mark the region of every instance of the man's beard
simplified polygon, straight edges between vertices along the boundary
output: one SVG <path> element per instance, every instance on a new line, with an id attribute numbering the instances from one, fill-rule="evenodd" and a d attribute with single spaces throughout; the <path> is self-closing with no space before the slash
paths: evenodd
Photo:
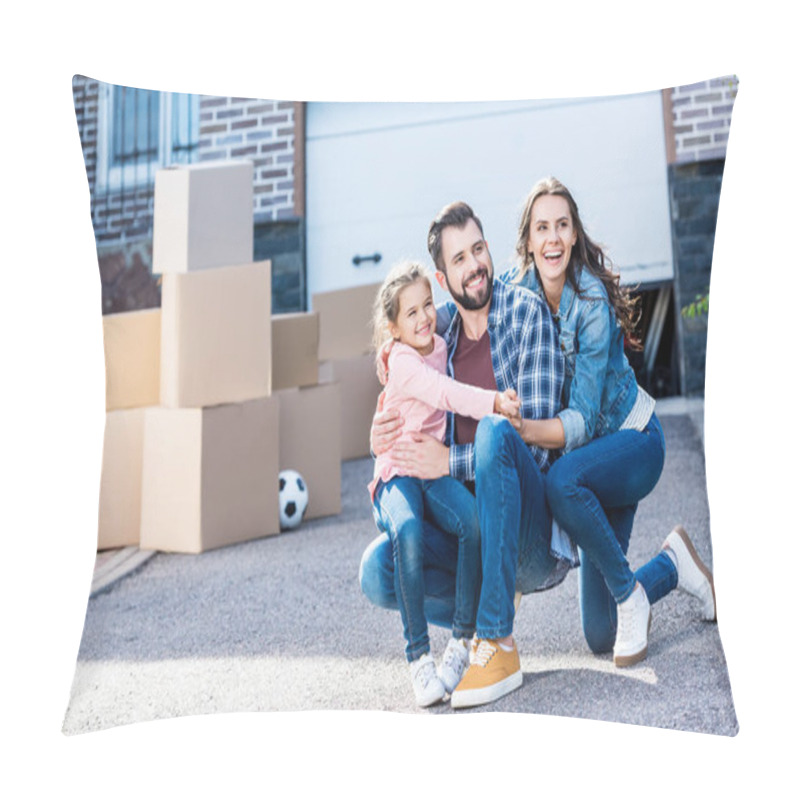
<path id="1" fill-rule="evenodd" d="M 481 267 L 466 277 L 462 283 L 462 292 L 458 292 L 451 284 L 445 271 L 445 279 L 449 290 L 454 300 L 465 310 L 477 310 L 486 306 L 491 300 L 493 288 L 493 271 L 491 268 Z M 486 283 L 481 293 L 476 296 L 469 296 L 463 286 L 481 274 L 486 277 Z"/>

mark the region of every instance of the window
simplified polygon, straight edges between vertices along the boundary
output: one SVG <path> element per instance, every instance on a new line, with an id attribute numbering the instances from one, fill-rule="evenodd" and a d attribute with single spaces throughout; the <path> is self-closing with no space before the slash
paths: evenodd
<path id="1" fill-rule="evenodd" d="M 120 192 L 152 185 L 156 170 L 170 164 L 192 162 L 197 148 L 199 131 L 198 97 L 194 95 L 162 92 L 103 84 L 99 104 L 98 136 L 97 191 Z"/>

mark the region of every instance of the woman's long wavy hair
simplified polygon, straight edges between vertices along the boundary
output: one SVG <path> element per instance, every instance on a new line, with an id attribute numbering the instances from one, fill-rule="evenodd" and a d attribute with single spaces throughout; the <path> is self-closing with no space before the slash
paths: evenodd
<path id="1" fill-rule="evenodd" d="M 527 197 L 519 225 L 516 252 L 518 260 L 517 282 L 532 268 L 538 272 L 528 246 L 533 207 L 536 200 L 543 195 L 556 195 L 564 198 L 568 204 L 577 236 L 567 269 L 566 278 L 575 292 L 579 294 L 578 275 L 581 266 L 585 267 L 603 283 L 617 320 L 631 347 L 638 350 L 642 348 L 641 343 L 634 334 L 640 317 L 637 299 L 630 296 L 628 290 L 621 287 L 619 275 L 610 269 L 611 263 L 601 247 L 587 235 L 579 215 L 577 204 L 568 189 L 554 177 L 547 177 L 537 182 Z"/>

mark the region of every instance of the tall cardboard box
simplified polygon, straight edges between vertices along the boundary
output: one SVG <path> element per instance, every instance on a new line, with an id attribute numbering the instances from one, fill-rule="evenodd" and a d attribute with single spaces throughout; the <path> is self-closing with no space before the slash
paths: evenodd
<path id="1" fill-rule="evenodd" d="M 318 379 L 319 314 L 315 312 L 309 313 L 289 313 L 272 316 L 272 391 L 315 385 Z"/>
<path id="2" fill-rule="evenodd" d="M 160 365 L 161 309 L 148 309 L 114 314 L 103 315 L 103 326 L 106 384 L 106 411 L 159 404 L 160 394 Z"/>
<path id="3" fill-rule="evenodd" d="M 223 403 L 240 402 L 269 395 L 271 391 L 271 272 L 269 260 L 181 274 L 169 272 L 163 276 L 162 291 L 160 404 L 170 408 L 203 407 Z"/>
<path id="4" fill-rule="evenodd" d="M 350 358 L 368 353 L 372 345 L 372 319 L 374 303 L 382 283 L 378 283 L 314 294 L 312 298 L 312 309 L 320 314 L 320 334 L 319 357 L 321 361 L 332 359 Z"/>
<path id="5" fill-rule="evenodd" d="M 272 534 L 279 533 L 278 496 L 278 428 L 279 404 L 275 396 L 250 401 L 204 408 L 151 408 L 146 410 L 144 434 L 142 486 L 141 548 L 188 553 L 195 553 Z"/>
<path id="6" fill-rule="evenodd" d="M 374 353 L 345 359 L 333 359 L 320 363 L 320 383 L 338 383 L 341 389 L 341 459 L 346 460 L 364 457 L 370 455 L 370 430 L 379 395 L 382 388 L 377 377 Z"/>
<path id="7" fill-rule="evenodd" d="M 116 409 L 107 413 L 103 446 L 98 523 L 98 550 L 140 545 L 142 476 L 145 408 Z"/>
<path id="8" fill-rule="evenodd" d="M 153 273 L 184 272 L 253 261 L 253 164 L 249 161 L 216 161 L 158 169 L 155 179 L 153 238 Z"/>
<path id="9" fill-rule="evenodd" d="M 280 469 L 294 469 L 302 475 L 308 487 L 309 502 L 305 515 L 305 520 L 340 513 L 341 509 L 341 388 L 337 382 L 309 387 L 283 390 L 275 393 L 280 403 Z"/>

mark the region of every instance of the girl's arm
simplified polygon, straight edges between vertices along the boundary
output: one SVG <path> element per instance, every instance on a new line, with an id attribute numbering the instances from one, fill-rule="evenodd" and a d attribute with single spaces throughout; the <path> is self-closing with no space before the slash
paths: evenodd
<path id="1" fill-rule="evenodd" d="M 497 392 L 460 383 L 426 364 L 421 357 L 410 348 L 395 346 L 390 357 L 389 385 L 403 395 L 412 397 L 438 409 L 478 419 L 493 413 L 503 413 L 518 405 L 515 399 L 510 399 Z"/>

